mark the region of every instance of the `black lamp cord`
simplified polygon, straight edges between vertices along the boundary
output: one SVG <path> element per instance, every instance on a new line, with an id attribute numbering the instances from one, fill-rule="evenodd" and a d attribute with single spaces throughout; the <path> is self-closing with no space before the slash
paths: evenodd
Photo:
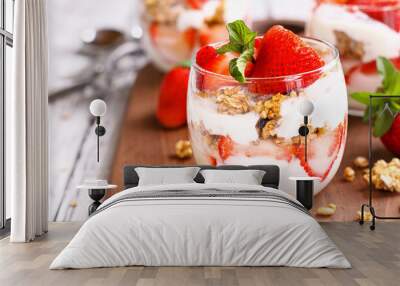
<path id="1" fill-rule="evenodd" d="M 96 125 L 97 125 L 95 129 L 95 133 L 97 136 L 97 162 L 99 162 L 100 152 L 99 149 L 100 149 L 100 145 L 99 143 L 100 137 L 105 135 L 106 131 L 105 127 L 100 125 L 100 117 L 97 116 L 96 119 Z"/>
<path id="2" fill-rule="evenodd" d="M 99 132 L 96 132 L 97 138 L 97 162 L 99 162 L 99 141 L 100 135 L 99 137 Z M 96 117 L 96 122 L 97 126 L 96 129 L 97 131 L 100 125 L 100 117 L 98 117 L 100 116 Z"/>
<path id="3" fill-rule="evenodd" d="M 306 163 L 308 159 L 307 152 L 307 136 L 309 132 L 308 125 L 308 116 L 304 116 L 304 122 L 302 126 L 301 125 L 298 131 L 300 136 L 304 137 L 305 139 L 305 144 L 304 142 L 305 150 L 304 148 L 305 155 L 304 153 L 305 161 Z M 300 143 L 301 145 L 301 142 Z"/>
<path id="4" fill-rule="evenodd" d="M 307 136 L 309 131 L 308 130 L 308 116 L 304 116 L 304 125 L 306 128 L 306 132 L 304 137 L 305 139 L 305 161 L 307 164 L 307 157 L 308 159 L 307 152 Z"/>

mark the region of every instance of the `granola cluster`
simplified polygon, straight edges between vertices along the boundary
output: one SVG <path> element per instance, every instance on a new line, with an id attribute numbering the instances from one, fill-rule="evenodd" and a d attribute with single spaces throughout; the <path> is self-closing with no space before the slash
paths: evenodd
<path id="1" fill-rule="evenodd" d="M 254 107 L 255 112 L 259 113 L 260 119 L 258 122 L 257 127 L 259 130 L 260 138 L 265 140 L 272 137 L 276 137 L 276 129 L 278 121 L 281 117 L 280 113 L 281 109 L 281 105 L 283 101 L 291 97 L 297 96 L 296 92 L 292 91 L 289 95 L 284 95 L 280 93 L 276 94 L 269 98 L 264 100 L 257 101 Z"/>
<path id="2" fill-rule="evenodd" d="M 336 45 L 339 50 L 340 54 L 344 57 L 350 58 L 352 59 L 361 60 L 365 53 L 364 47 L 363 43 L 355 40 L 348 36 L 345 32 L 339 31 L 334 31 L 336 39 Z"/>
<path id="3" fill-rule="evenodd" d="M 318 216 L 331 216 L 335 214 L 337 206 L 333 203 L 329 203 L 328 205 L 323 207 L 319 207 L 316 212 Z"/>
<path id="4" fill-rule="evenodd" d="M 389 162 L 382 160 L 378 160 L 374 165 L 372 169 L 372 183 L 376 189 L 388 191 L 393 192 L 400 192 L 400 161 L 398 158 L 394 158 Z M 369 182 L 369 171 L 367 170 L 363 176 L 365 181 Z"/>
<path id="5" fill-rule="evenodd" d="M 226 88 L 218 91 L 216 98 L 216 102 L 218 106 L 218 112 L 227 114 L 231 115 L 247 113 L 250 109 L 250 105 L 247 96 L 241 90 L 239 86 L 234 88 Z"/>
<path id="6" fill-rule="evenodd" d="M 255 111 L 259 114 L 262 119 L 266 119 L 270 120 L 277 119 L 280 117 L 280 110 L 281 104 L 288 96 L 279 93 L 275 95 L 274 95 L 270 98 L 266 100 L 262 100 L 257 102 L 255 106 Z"/>
<path id="7" fill-rule="evenodd" d="M 191 158 L 193 154 L 191 143 L 189 140 L 180 140 L 176 143 L 175 148 L 176 156 L 181 159 Z"/>
<path id="8" fill-rule="evenodd" d="M 363 217 L 363 221 L 368 222 L 372 221 L 373 216 L 372 215 L 369 211 L 364 211 Z M 357 220 L 360 221 L 361 219 L 361 215 L 362 217 L 361 211 L 357 211 Z"/>
<path id="9" fill-rule="evenodd" d="M 143 0 L 144 2 L 145 9 L 149 17 L 154 21 L 160 23 L 168 24 L 175 23 L 180 13 L 186 9 L 193 9 L 184 2 L 186 1 L 178 0 Z M 213 15 L 207 19 L 205 19 L 205 24 L 209 25 L 224 24 L 224 10 L 225 8 L 224 1 L 221 1 L 221 3 L 218 7 Z"/>
<path id="10" fill-rule="evenodd" d="M 280 112 L 281 104 L 288 96 L 279 93 L 274 95 L 270 98 L 266 100 L 262 100 L 257 102 L 254 108 L 255 111 L 259 114 L 260 118 L 258 125 L 260 137 L 263 139 L 267 139 L 271 137 L 275 137 L 276 133 L 275 129 L 277 125 L 278 121 L 280 117 Z"/>
<path id="11" fill-rule="evenodd" d="M 346 181 L 351 182 L 353 182 L 354 181 L 356 177 L 356 173 L 354 169 L 352 167 L 348 166 L 344 169 L 343 173 L 343 177 Z"/>
<path id="12" fill-rule="evenodd" d="M 300 136 L 294 136 L 289 140 L 278 137 L 276 129 L 281 118 L 281 106 L 284 101 L 292 97 L 302 96 L 302 94 L 292 91 L 288 94 L 284 94 L 278 93 L 272 96 L 258 97 L 254 97 L 245 93 L 241 87 L 229 87 L 214 91 L 197 91 L 196 96 L 203 98 L 213 98 L 217 106 L 217 112 L 230 115 L 243 114 L 250 112 L 256 112 L 259 117 L 256 127 L 259 135 L 259 139 L 264 140 L 271 139 L 277 144 L 300 144 L 304 143 L 304 137 Z M 311 140 L 320 136 L 326 133 L 326 128 L 322 127 L 316 128 L 310 125 L 308 139 Z M 209 141 L 214 141 L 212 137 Z"/>
<path id="13" fill-rule="evenodd" d="M 362 156 L 358 156 L 354 159 L 353 163 L 355 167 L 360 168 L 367 168 L 369 165 L 368 159 Z"/>

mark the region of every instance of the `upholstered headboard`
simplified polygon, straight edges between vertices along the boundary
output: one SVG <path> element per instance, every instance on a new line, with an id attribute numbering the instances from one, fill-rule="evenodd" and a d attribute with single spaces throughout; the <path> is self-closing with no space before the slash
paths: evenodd
<path id="1" fill-rule="evenodd" d="M 249 166 L 231 165 L 224 165 L 215 167 L 213 166 L 204 166 L 200 165 L 199 167 L 202 169 L 214 169 L 237 170 L 241 170 L 254 169 L 267 171 L 263 179 L 262 184 L 263 186 L 275 188 L 277 189 L 279 186 L 279 167 L 275 165 L 253 165 Z M 135 170 L 136 167 L 142 167 L 155 168 L 157 167 L 170 168 L 189 167 L 187 166 L 179 166 L 175 165 L 161 166 L 151 166 L 135 165 L 130 166 L 124 166 L 124 189 L 135 187 L 138 185 L 139 178 Z M 204 179 L 200 173 L 194 179 L 198 183 L 204 183 Z"/>

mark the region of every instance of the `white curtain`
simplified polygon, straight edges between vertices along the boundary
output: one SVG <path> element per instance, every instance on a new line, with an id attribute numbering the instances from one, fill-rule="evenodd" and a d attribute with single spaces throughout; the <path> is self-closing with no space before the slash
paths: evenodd
<path id="1" fill-rule="evenodd" d="M 11 189 L 11 231 L 10 242 L 28 242 L 47 231 L 48 223 L 48 148 L 47 117 L 48 99 L 47 84 L 48 51 L 47 42 L 46 0 L 15 0 L 14 47 L 13 91 L 6 100 L 6 187 Z"/>

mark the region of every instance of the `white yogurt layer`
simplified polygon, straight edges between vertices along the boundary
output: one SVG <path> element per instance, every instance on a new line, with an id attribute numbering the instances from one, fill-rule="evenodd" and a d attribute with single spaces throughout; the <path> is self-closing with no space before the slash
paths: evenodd
<path id="1" fill-rule="evenodd" d="M 311 36 L 325 40 L 336 45 L 336 39 L 334 31 L 340 31 L 344 32 L 351 38 L 364 44 L 364 49 L 365 53 L 362 59 L 363 62 L 368 62 L 375 59 L 379 56 L 384 56 L 389 58 L 398 57 L 400 50 L 400 34 L 385 24 L 371 18 L 367 15 L 359 11 L 354 12 L 350 12 L 343 6 L 328 4 L 321 4 L 316 10 L 307 27 L 307 33 Z"/>
<path id="2" fill-rule="evenodd" d="M 219 1 L 214 0 L 210 0 L 203 5 L 202 9 L 191 9 L 183 10 L 179 15 L 177 21 L 177 26 L 178 30 L 183 31 L 192 28 L 198 29 L 201 28 L 207 18 L 212 17 L 215 13 L 220 4 Z"/>
<path id="3" fill-rule="evenodd" d="M 276 129 L 278 137 L 290 138 L 298 135 L 298 128 L 302 124 L 304 119 L 298 111 L 299 105 L 305 98 L 313 102 L 314 106 L 314 111 L 310 117 L 310 123 L 313 127 L 318 128 L 324 127 L 333 130 L 343 121 L 347 112 L 347 94 L 346 87 L 340 65 L 339 66 L 322 77 L 304 90 L 304 95 L 290 98 L 282 102 L 280 114 L 281 118 Z"/>
<path id="4" fill-rule="evenodd" d="M 191 94 L 188 101 L 188 112 L 190 121 L 196 124 L 204 124 L 205 127 L 210 134 L 215 134 L 228 136 L 235 142 L 242 144 L 247 144 L 258 139 L 258 134 L 255 127 L 259 117 L 255 112 L 250 112 L 243 114 L 231 115 L 218 113 L 217 108 L 217 104 L 207 98 L 202 98 L 195 95 Z"/>
<path id="5" fill-rule="evenodd" d="M 377 90 L 377 89 L 381 84 L 382 78 L 378 73 L 372 74 L 367 74 L 361 72 L 361 71 L 357 71 L 353 73 L 352 74 L 349 81 L 348 86 L 349 93 L 355 92 L 358 91 L 369 91 L 373 92 Z"/>

